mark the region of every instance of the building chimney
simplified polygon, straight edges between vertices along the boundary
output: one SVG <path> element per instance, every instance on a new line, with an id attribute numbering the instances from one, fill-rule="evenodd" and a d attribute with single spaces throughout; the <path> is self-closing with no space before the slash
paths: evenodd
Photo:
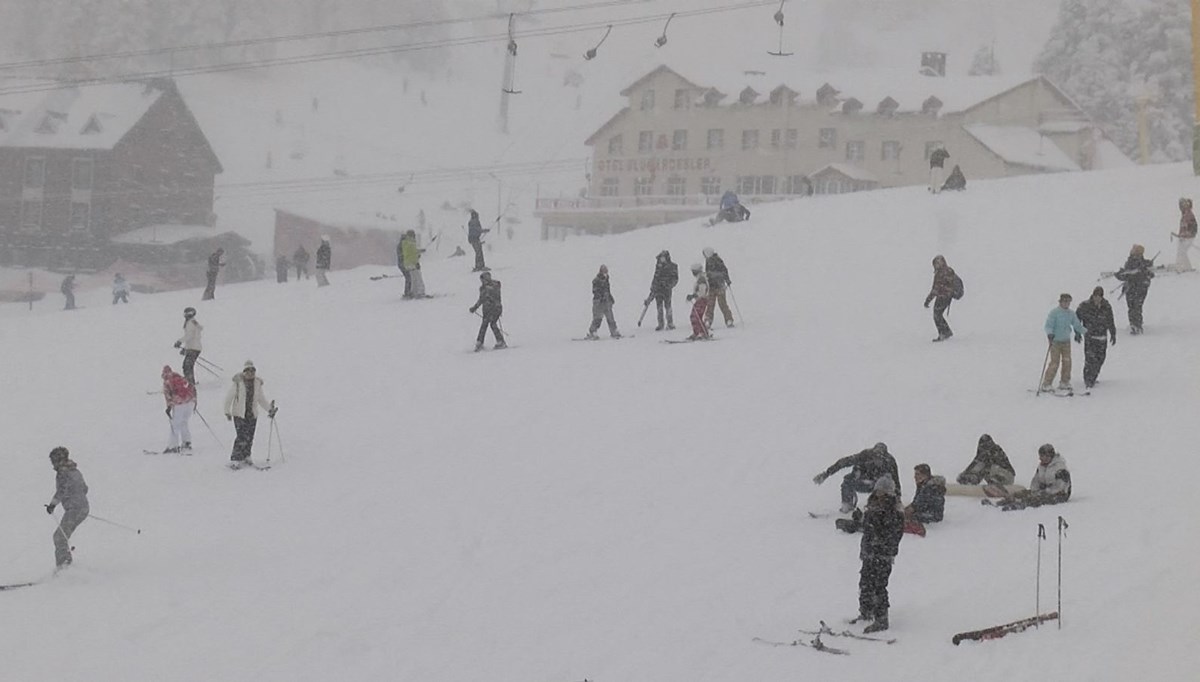
<path id="1" fill-rule="evenodd" d="M 920 71 L 922 75 L 938 77 L 944 77 L 946 73 L 946 53 L 942 52 L 923 52 L 921 59 L 921 67 Z"/>

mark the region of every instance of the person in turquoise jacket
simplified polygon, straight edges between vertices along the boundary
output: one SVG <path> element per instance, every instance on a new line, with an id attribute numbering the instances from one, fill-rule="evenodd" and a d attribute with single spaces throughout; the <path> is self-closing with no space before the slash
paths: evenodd
<path id="1" fill-rule="evenodd" d="M 1049 342 L 1048 363 L 1042 380 L 1041 391 L 1051 391 L 1053 379 L 1061 364 L 1060 390 L 1071 391 L 1071 347 L 1072 331 L 1076 343 L 1080 343 L 1087 331 L 1075 313 L 1070 309 L 1072 297 L 1069 293 L 1062 293 L 1059 298 L 1059 305 L 1049 312 L 1044 327 Z"/>

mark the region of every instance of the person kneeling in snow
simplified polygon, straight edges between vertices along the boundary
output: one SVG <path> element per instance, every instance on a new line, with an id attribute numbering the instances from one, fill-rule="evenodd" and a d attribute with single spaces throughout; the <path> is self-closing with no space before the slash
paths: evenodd
<path id="1" fill-rule="evenodd" d="M 268 401 L 262 389 L 263 381 L 256 376 L 256 369 L 253 362 L 249 360 L 245 362 L 243 371 L 233 377 L 231 386 L 225 399 L 224 412 L 227 419 L 234 421 L 236 437 L 232 447 L 231 467 L 235 469 L 253 465 L 251 454 L 260 407 L 266 410 L 269 418 L 273 419 L 277 411 L 273 401 Z"/>
<path id="2" fill-rule="evenodd" d="M 896 488 L 894 493 L 899 497 L 898 471 L 895 459 L 888 451 L 886 444 L 881 442 L 875 444 L 872 448 L 863 450 L 856 454 L 844 457 L 838 460 L 824 471 L 813 478 L 814 483 L 820 485 L 828 478 L 842 469 L 852 467 L 851 471 L 843 479 L 841 487 L 841 513 L 848 514 L 857 507 L 857 492 L 871 492 L 877 480 L 884 476 L 890 476 Z"/>
<path id="3" fill-rule="evenodd" d="M 1039 465 L 1033 477 L 1028 490 L 1020 491 L 996 504 L 1007 512 L 1028 507 L 1038 507 L 1043 505 L 1064 503 L 1069 500 L 1072 488 L 1071 476 L 1064 458 L 1057 453 L 1053 445 L 1047 443 L 1038 448 Z"/>

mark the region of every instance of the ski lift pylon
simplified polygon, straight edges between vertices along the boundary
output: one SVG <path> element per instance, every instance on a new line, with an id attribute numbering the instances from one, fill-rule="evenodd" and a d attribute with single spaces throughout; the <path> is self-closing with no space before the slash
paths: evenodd
<path id="1" fill-rule="evenodd" d="M 508 34 L 506 76 L 506 80 L 503 92 L 510 95 L 521 94 L 520 90 L 515 89 L 515 81 L 516 61 L 518 50 L 514 33 L 515 13 L 510 13 L 508 24 Z"/>

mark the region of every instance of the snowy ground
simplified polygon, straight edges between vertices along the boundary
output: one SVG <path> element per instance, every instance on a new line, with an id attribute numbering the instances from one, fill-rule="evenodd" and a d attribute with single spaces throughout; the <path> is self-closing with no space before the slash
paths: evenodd
<path id="1" fill-rule="evenodd" d="M 1115 301 L 1122 332 L 1092 396 L 1060 399 L 1029 394 L 1043 356 L 1042 321 L 1062 290 L 1086 297 L 1100 271 L 1118 268 L 1133 241 L 1171 261 L 1176 197 L 1196 191 L 1189 169 L 1178 166 L 973 183 L 967 194 L 931 197 L 918 188 L 813 199 L 759 208 L 752 223 L 706 229 L 695 221 L 611 237 L 532 245 L 495 256 L 514 350 L 473 354 L 475 280 L 463 259 L 429 262 L 424 271 L 434 300 L 400 303 L 398 279 L 370 281 L 375 269 L 333 273 L 334 285 L 257 283 L 220 287 L 215 302 L 198 303 L 199 290 L 135 297 L 129 306 L 111 307 L 105 291 L 84 292 L 78 312 L 0 305 L 6 475 L 0 481 L 0 578 L 11 583 L 49 574 L 53 523 L 41 507 L 53 492 L 48 450 L 66 444 L 89 480 L 93 513 L 142 528 L 140 537 L 92 519 L 76 534 L 77 566 L 43 585 L 0 594 L 6 680 L 491 680 L 509 682 L 831 679 L 1014 680 L 1187 680 L 1200 664 L 1194 636 L 1197 519 L 1191 483 L 1200 327 L 1196 275 L 1160 276 L 1150 291 L 1145 336 L 1127 336 L 1123 303 Z M 804 512 L 836 505 L 836 479 L 816 488 L 810 478 L 836 458 L 884 440 L 906 476 L 919 461 L 950 477 L 967 464 L 982 431 L 1001 442 L 1027 482 L 1041 442 L 1055 443 L 1074 471 L 1075 497 L 1063 507 L 1004 514 L 952 497 L 946 519 L 923 539 L 905 536 L 892 581 L 894 647 L 851 642 L 852 657 L 754 644 L 751 638 L 792 639 L 796 630 L 854 614 L 858 542 Z M 268 472 L 227 470 L 228 452 L 194 418 L 195 457 L 141 455 L 166 444 L 167 428 L 156 389 L 187 304 L 198 306 L 208 358 L 232 371 L 252 357 L 279 412 L 286 459 Z M 711 244 L 729 263 L 745 323 L 709 344 L 669 346 L 636 321 L 658 249 L 669 248 L 684 271 Z M 1059 513 L 1071 523 L 1064 551 L 1064 627 L 953 648 L 952 633 L 1033 615 L 1036 524 L 1052 528 Z M 966 297 L 952 309 L 953 341 L 935 346 L 929 312 L 921 308 L 935 253 L 943 253 L 966 281 Z M 590 319 L 590 280 L 600 262 L 611 268 L 621 328 L 636 338 L 575 344 Z M 206 377 L 199 406 L 226 447 L 233 433 L 219 413 L 225 380 Z M 1054 602 L 1054 541 L 1043 547 L 1043 609 Z M 265 460 L 268 432 L 264 421 L 254 456 Z M 676 294 L 677 324 L 686 319 L 683 284 Z"/>

